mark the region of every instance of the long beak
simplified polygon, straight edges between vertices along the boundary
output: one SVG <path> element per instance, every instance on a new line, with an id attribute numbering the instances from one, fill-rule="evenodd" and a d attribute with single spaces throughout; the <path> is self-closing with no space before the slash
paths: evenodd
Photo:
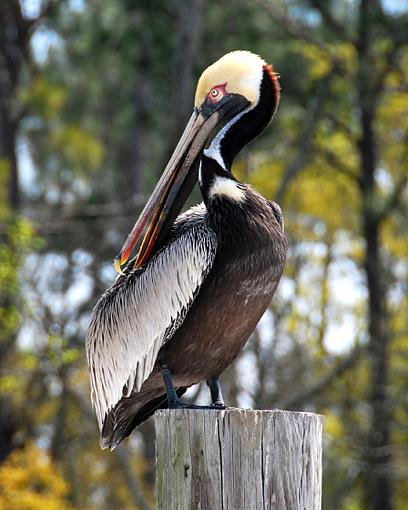
<path id="1" fill-rule="evenodd" d="M 193 164 L 206 142 L 210 134 L 219 121 L 219 113 L 215 112 L 208 118 L 195 111 L 192 115 L 157 185 L 130 233 L 119 254 L 115 259 L 115 268 L 119 273 L 122 265 L 126 263 L 134 247 L 138 241 L 146 225 L 148 226 L 136 259 L 135 267 L 140 267 L 148 258 L 153 248 L 167 216 Z"/>

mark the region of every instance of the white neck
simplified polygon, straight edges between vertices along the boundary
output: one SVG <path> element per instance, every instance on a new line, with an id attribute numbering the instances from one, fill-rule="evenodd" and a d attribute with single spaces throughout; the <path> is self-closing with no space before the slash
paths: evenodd
<path id="1" fill-rule="evenodd" d="M 218 196 L 222 196 L 231 200 L 235 202 L 243 202 L 245 199 L 245 192 L 242 188 L 239 183 L 228 177 L 223 177 L 217 175 L 211 185 L 209 190 L 209 194 L 210 200 Z"/>
<path id="2" fill-rule="evenodd" d="M 203 151 L 206 157 L 214 159 L 220 166 L 222 168 L 227 171 L 226 165 L 221 153 L 221 143 L 226 134 L 231 127 L 233 125 L 246 113 L 253 107 L 251 106 L 243 110 L 229 121 L 217 134 L 212 141 L 209 147 Z"/>

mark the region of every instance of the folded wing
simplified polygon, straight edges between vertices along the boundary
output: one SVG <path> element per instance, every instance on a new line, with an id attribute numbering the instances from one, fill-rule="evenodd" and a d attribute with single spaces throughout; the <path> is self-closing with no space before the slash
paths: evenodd
<path id="1" fill-rule="evenodd" d="M 101 298 L 93 310 L 87 333 L 87 353 L 90 375 L 92 400 L 101 430 L 106 415 L 122 398 L 130 395 L 132 391 L 138 391 L 151 372 L 161 347 L 181 324 L 214 261 L 216 246 L 215 234 L 201 221 L 194 220 L 187 229 L 184 223 L 178 230 L 178 235 L 149 261 L 145 266 L 119 277 L 115 283 Z"/>

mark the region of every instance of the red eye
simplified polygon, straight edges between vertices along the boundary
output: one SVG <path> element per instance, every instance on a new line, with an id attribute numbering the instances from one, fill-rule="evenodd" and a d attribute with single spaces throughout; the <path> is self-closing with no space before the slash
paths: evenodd
<path id="1" fill-rule="evenodd" d="M 227 94 L 225 87 L 226 87 L 226 82 L 225 84 L 219 85 L 212 87 L 208 93 L 208 98 L 212 101 L 216 102 L 218 101 Z"/>

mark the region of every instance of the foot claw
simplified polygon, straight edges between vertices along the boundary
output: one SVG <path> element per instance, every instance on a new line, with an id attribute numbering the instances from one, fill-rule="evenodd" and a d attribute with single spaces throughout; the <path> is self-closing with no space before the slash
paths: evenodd
<path id="1" fill-rule="evenodd" d="M 227 406 L 226 406 L 224 402 L 216 401 L 211 404 L 211 408 L 219 410 L 225 410 L 229 407 Z"/>
<path id="2" fill-rule="evenodd" d="M 180 402 L 179 403 L 169 404 L 168 407 L 170 409 L 185 409 L 206 410 L 224 410 L 227 408 L 224 404 L 218 403 L 214 403 L 209 406 L 201 405 L 188 404 Z"/>

